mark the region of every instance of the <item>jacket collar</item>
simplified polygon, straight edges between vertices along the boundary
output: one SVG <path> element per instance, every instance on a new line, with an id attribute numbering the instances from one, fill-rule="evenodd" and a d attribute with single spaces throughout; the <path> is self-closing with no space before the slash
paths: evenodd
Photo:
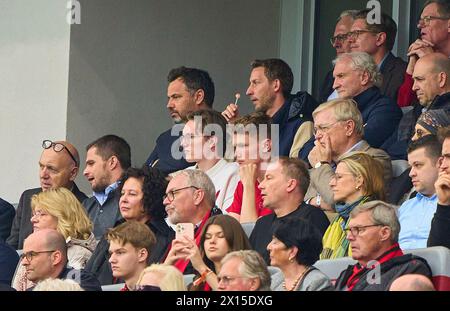
<path id="1" fill-rule="evenodd" d="M 380 92 L 378 88 L 379 87 L 373 86 L 359 94 L 353 98 L 357 103 L 358 107 L 361 112 L 371 103 L 375 100 L 374 99 L 380 95 Z"/>
<path id="2" fill-rule="evenodd" d="M 441 95 L 436 96 L 433 101 L 430 105 L 427 110 L 434 109 L 440 109 L 450 107 L 450 92 L 448 92 Z"/>

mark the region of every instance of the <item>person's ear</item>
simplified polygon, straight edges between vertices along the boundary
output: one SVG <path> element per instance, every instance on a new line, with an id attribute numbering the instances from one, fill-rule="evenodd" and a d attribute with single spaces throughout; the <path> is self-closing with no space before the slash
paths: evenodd
<path id="1" fill-rule="evenodd" d="M 288 253 L 289 257 L 288 258 L 290 262 L 294 262 L 296 258 L 299 251 L 298 247 L 297 246 L 293 246 L 289 248 L 289 252 Z"/>
<path id="2" fill-rule="evenodd" d="M 352 120 L 347 120 L 345 125 L 346 135 L 348 137 L 352 136 L 352 135 L 355 131 L 355 122 Z"/>
<path id="3" fill-rule="evenodd" d="M 107 160 L 108 166 L 111 171 L 115 169 L 119 166 L 119 162 L 118 158 L 114 155 L 112 156 Z"/>
<path id="4" fill-rule="evenodd" d="M 377 34 L 376 42 L 376 46 L 378 47 L 383 45 L 384 44 L 385 44 L 387 38 L 387 34 L 384 32 L 382 32 Z"/>
<path id="5" fill-rule="evenodd" d="M 138 250 L 138 261 L 139 263 L 146 262 L 149 255 L 148 251 L 146 250 L 148 249 L 142 248 Z"/>
<path id="6" fill-rule="evenodd" d="M 361 79 L 360 77 L 361 84 L 362 86 L 366 86 L 370 81 L 370 77 L 368 72 L 365 69 L 361 74 Z"/>
<path id="7" fill-rule="evenodd" d="M 295 179 L 292 178 L 288 180 L 286 190 L 289 194 L 290 193 L 297 188 L 298 184 L 298 181 Z"/>
<path id="8" fill-rule="evenodd" d="M 52 265 L 55 266 L 62 262 L 63 260 L 63 256 L 60 250 L 55 250 L 51 255 L 51 257 Z"/>
<path id="9" fill-rule="evenodd" d="M 271 152 L 272 146 L 272 144 L 271 139 L 267 138 L 263 140 L 261 144 L 262 146 L 263 151 L 266 153 Z"/>
<path id="10" fill-rule="evenodd" d="M 391 228 L 387 226 L 382 226 L 380 232 L 380 241 L 386 241 L 391 239 L 391 236 L 392 232 Z"/>
<path id="11" fill-rule="evenodd" d="M 70 179 L 70 181 L 74 181 L 76 178 L 78 174 L 79 168 L 75 166 L 73 166 L 70 171 L 69 181 Z"/>
<path id="12" fill-rule="evenodd" d="M 251 284 L 250 287 L 250 291 L 256 291 L 260 288 L 261 284 L 261 282 L 259 278 L 257 277 L 250 279 Z"/>
<path id="13" fill-rule="evenodd" d="M 201 204 L 205 197 L 205 193 L 204 189 L 196 189 L 193 194 L 193 198 L 194 204 L 195 205 L 197 206 Z"/>
<path id="14" fill-rule="evenodd" d="M 201 105 L 204 101 L 205 97 L 205 93 L 203 89 L 198 89 L 194 94 L 194 100 L 196 105 Z"/>
<path id="15" fill-rule="evenodd" d="M 443 72 L 440 72 L 438 75 L 438 83 L 440 88 L 444 88 L 446 86 L 448 78 L 447 74 Z"/>
<path id="16" fill-rule="evenodd" d="M 273 88 L 274 92 L 279 93 L 277 92 L 281 92 L 282 88 L 282 85 L 280 80 L 278 79 L 276 79 L 271 83 Z"/>

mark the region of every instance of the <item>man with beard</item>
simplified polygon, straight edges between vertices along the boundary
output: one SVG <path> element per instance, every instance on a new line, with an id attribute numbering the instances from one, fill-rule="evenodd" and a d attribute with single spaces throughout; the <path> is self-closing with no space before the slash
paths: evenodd
<path id="1" fill-rule="evenodd" d="M 181 150 L 180 136 L 183 129 L 187 114 L 191 112 L 203 109 L 211 109 L 213 104 L 215 93 L 214 83 L 209 75 L 206 71 L 194 68 L 180 67 L 171 70 L 168 75 L 168 84 L 167 94 L 168 100 L 167 107 L 171 117 L 175 124 L 172 128 L 164 132 L 157 138 L 155 147 L 146 162 L 146 165 L 157 168 L 167 174 L 189 167 L 190 165 L 183 157 Z"/>
<path id="2" fill-rule="evenodd" d="M 83 202 L 85 208 L 91 221 L 93 222 L 94 226 L 93 232 L 97 240 L 101 238 L 108 228 L 112 228 L 121 217 L 118 205 L 120 194 L 117 190 L 119 185 L 119 181 L 124 171 L 131 166 L 131 153 L 129 144 L 122 138 L 115 135 L 106 135 L 89 144 L 86 148 L 87 152 L 86 161 L 86 167 L 83 173 L 91 185 L 93 192 L 93 196 Z"/>

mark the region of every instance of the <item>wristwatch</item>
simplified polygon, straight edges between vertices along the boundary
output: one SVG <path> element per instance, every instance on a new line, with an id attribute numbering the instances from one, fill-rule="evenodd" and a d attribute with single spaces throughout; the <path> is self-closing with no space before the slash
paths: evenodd
<path id="1" fill-rule="evenodd" d="M 331 164 L 328 162 L 324 161 L 320 161 L 316 163 L 314 167 L 315 169 L 316 167 L 316 169 L 321 167 L 323 163 L 324 164 Z"/>

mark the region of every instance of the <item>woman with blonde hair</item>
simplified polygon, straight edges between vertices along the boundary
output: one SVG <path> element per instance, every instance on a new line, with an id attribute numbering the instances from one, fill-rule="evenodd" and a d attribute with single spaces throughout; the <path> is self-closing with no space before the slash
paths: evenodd
<path id="1" fill-rule="evenodd" d="M 383 167 L 381 163 L 365 152 L 352 152 L 340 157 L 335 173 L 329 184 L 332 190 L 337 216 L 332 222 L 326 231 L 323 237 L 323 250 L 320 256 L 321 259 L 340 258 L 340 257 L 351 256 L 351 250 L 344 230 L 348 224 L 350 212 L 357 206 L 366 202 L 374 200 L 384 200 L 385 194 L 385 189 L 383 177 Z"/>
<path id="2" fill-rule="evenodd" d="M 95 248 L 97 243 L 92 232 L 93 226 L 83 207 L 71 191 L 62 187 L 55 189 L 51 189 L 34 195 L 31 200 L 32 215 L 31 220 L 33 227 L 33 231 L 45 229 L 54 229 L 63 235 L 66 239 L 68 250 L 68 266 L 77 269 L 83 269 Z M 26 272 L 23 266 L 19 263 L 12 285 L 17 290 L 25 290 L 33 286 L 32 282 L 28 281 L 26 277 Z"/>
<path id="3" fill-rule="evenodd" d="M 159 290 L 164 291 L 187 291 L 186 286 L 184 282 L 184 278 L 182 273 L 178 269 L 171 265 L 161 264 L 153 264 L 143 270 L 139 278 L 136 286 L 136 290 L 141 291 L 155 291 Z"/>

